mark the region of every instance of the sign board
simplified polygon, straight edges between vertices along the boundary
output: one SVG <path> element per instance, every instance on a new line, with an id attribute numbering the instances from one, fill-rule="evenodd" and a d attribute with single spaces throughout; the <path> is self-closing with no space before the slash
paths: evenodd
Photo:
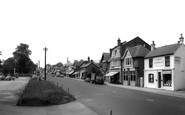
<path id="1" fill-rule="evenodd" d="M 175 64 L 180 64 L 181 61 L 181 57 L 179 57 L 175 56 Z"/>
<path id="2" fill-rule="evenodd" d="M 154 58 L 154 66 L 156 67 L 160 67 L 164 66 L 164 58 Z"/>

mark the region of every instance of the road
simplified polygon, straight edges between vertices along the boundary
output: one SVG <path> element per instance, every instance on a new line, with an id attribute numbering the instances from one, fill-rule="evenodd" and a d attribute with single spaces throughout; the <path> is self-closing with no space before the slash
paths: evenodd
<path id="1" fill-rule="evenodd" d="M 62 86 L 67 91 L 69 87 L 69 92 L 73 94 L 77 99 L 79 101 L 93 111 L 100 115 L 110 115 L 110 111 L 112 110 L 112 115 L 184 115 L 185 113 L 185 100 L 184 98 L 180 98 L 168 96 L 161 95 L 153 93 L 139 91 L 121 88 L 113 87 L 105 85 L 101 85 L 93 84 L 86 82 L 68 78 L 67 78 L 48 77 L 48 81 L 49 80 L 60 86 Z"/>

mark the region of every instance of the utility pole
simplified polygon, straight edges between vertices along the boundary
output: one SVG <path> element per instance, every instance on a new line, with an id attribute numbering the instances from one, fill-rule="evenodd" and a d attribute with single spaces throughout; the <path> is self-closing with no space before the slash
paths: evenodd
<path id="1" fill-rule="evenodd" d="M 46 81 L 46 51 L 49 49 L 45 47 L 44 49 L 45 53 L 45 63 L 44 74 L 44 78 Z"/>

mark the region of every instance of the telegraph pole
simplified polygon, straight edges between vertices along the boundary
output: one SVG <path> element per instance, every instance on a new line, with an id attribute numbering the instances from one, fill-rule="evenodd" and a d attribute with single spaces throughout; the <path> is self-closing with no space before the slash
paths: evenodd
<path id="1" fill-rule="evenodd" d="M 44 49 L 45 53 L 45 63 L 44 74 L 44 78 L 46 81 L 46 51 L 49 49 L 45 47 Z"/>

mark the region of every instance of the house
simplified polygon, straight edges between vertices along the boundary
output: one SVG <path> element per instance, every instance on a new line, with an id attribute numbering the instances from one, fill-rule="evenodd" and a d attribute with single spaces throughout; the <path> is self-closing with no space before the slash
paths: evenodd
<path id="1" fill-rule="evenodd" d="M 109 63 L 110 61 L 109 73 L 104 76 L 108 77 L 109 81 L 109 82 L 116 83 L 123 83 L 122 76 L 122 72 L 125 71 L 121 68 L 123 68 L 121 63 L 122 63 L 121 57 L 122 57 L 127 47 L 133 47 L 139 45 L 146 46 L 144 47 L 148 49 L 149 51 L 150 49 L 151 48 L 149 44 L 148 44 L 139 37 L 137 37 L 133 39 L 128 42 L 124 41 L 125 42 L 121 42 L 120 38 L 118 38 L 117 43 L 117 44 L 114 48 L 110 49 L 110 56 Z"/>
<path id="2" fill-rule="evenodd" d="M 95 64 L 93 60 L 89 60 L 91 59 L 88 57 L 88 61 L 85 61 L 81 67 L 80 68 L 80 79 L 85 79 L 87 77 L 91 77 L 91 73 L 94 73 L 95 71 L 99 71 L 99 67 Z"/>
<path id="3" fill-rule="evenodd" d="M 151 44 L 152 48 L 151 47 L 152 51 L 151 51 L 145 56 L 145 60 L 144 81 L 144 87 L 151 88 L 163 89 L 168 90 L 172 90 L 172 91 L 181 89 L 185 89 L 185 52 L 184 39 L 181 33 L 180 41 L 177 42 L 179 43 L 164 46 L 157 48 L 155 48 L 155 43 Z"/>
<path id="4" fill-rule="evenodd" d="M 80 78 L 80 68 L 83 64 L 85 61 L 83 60 L 79 60 L 81 61 L 75 61 L 73 65 L 74 73 L 73 74 L 75 78 Z"/>
<path id="5" fill-rule="evenodd" d="M 105 51 L 102 55 L 99 65 L 100 66 L 100 70 L 104 73 L 102 74 L 105 75 L 107 74 L 109 69 L 109 65 L 110 53 L 105 53 Z M 109 80 L 107 78 L 103 78 L 107 81 Z"/>
<path id="6" fill-rule="evenodd" d="M 126 48 L 124 55 L 122 57 L 121 56 L 122 64 L 123 69 L 122 67 L 123 73 L 122 71 L 123 81 L 123 85 L 141 86 L 143 86 L 143 80 L 142 81 L 139 79 L 143 79 L 144 76 L 144 58 L 149 52 L 149 50 L 143 46 L 141 45 L 137 45 L 139 46 L 130 47 Z"/>

